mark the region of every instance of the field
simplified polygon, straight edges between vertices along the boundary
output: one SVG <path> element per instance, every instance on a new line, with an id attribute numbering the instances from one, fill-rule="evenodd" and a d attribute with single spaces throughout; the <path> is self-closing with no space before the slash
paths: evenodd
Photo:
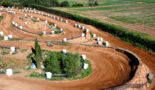
<path id="1" fill-rule="evenodd" d="M 80 15 L 89 17 L 95 19 L 100 20 L 100 21 L 112 24 L 121 26 L 127 28 L 136 32 L 140 32 L 145 33 L 155 38 L 155 15 L 154 13 L 155 9 L 155 5 L 153 0 L 152 1 L 148 0 L 143 0 L 143 2 L 137 2 L 141 0 L 139 0 L 129 1 L 108 1 L 104 0 L 106 1 L 98 6 L 94 7 L 86 7 L 70 8 L 55 8 L 61 10 L 75 14 L 80 14 Z M 148 3 L 149 2 L 151 3 Z"/>
<path id="2" fill-rule="evenodd" d="M 48 89 L 61 90 L 69 90 L 67 89 L 76 90 L 87 90 L 111 89 L 109 88 L 122 90 L 127 89 L 133 89 L 137 90 L 142 89 L 153 89 L 155 82 L 149 83 L 147 77 L 148 73 L 155 73 L 155 54 L 148 51 L 135 46 L 119 39 L 106 32 L 102 31 L 91 25 L 86 24 L 82 23 L 47 12 L 37 10 L 21 9 L 13 9 L 12 11 L 17 12 L 14 14 L 6 10 L 10 8 L 4 8 L 0 12 L 3 17 L 0 23 L 0 31 L 5 34 L 0 36 L 3 37 L 0 41 L 0 70 L 4 70 L 7 68 L 13 68 L 15 74 L 9 77 L 4 74 L 5 73 L 0 74 L 0 81 L 3 83 L 0 83 L 0 89 L 5 90 L 13 89 L 16 90 L 29 90 L 33 89 L 42 90 Z M 31 56 L 32 51 L 31 50 L 34 46 L 34 40 L 37 38 L 42 49 L 50 51 L 62 52 L 63 48 L 67 50 L 67 54 L 69 52 L 76 53 L 77 51 L 80 55 L 85 54 L 90 63 L 92 67 L 92 73 L 84 78 L 72 79 L 56 80 L 50 81 L 40 77 L 44 77 L 44 74 L 40 74 L 37 76 L 41 78 L 34 78 L 36 72 L 42 73 L 43 71 L 39 69 L 34 69 L 30 68 L 32 63 L 30 57 L 27 59 L 28 55 Z M 88 7 L 80 8 L 64 8 L 61 10 L 68 10 L 72 13 L 80 13 L 80 15 L 89 15 L 90 18 L 96 16 L 91 12 L 95 13 L 103 10 L 102 14 L 106 15 L 106 14 L 113 10 L 117 10 L 117 6 L 120 11 L 120 5 L 116 5 L 114 6 L 109 6 Z M 107 16 L 106 17 L 112 18 L 116 20 L 121 20 L 122 17 L 114 16 Z M 122 22 L 134 24 L 138 22 L 130 21 L 128 19 Z M 5 37 L 12 34 L 13 38 L 6 41 Z M 10 52 L 10 47 L 14 47 L 17 49 L 14 53 Z M 47 57 L 48 53 L 46 54 L 41 54 L 45 57 Z M 96 19 L 103 18 L 103 17 L 97 16 Z M 129 5 L 124 3 L 121 5 Z M 150 5 L 149 8 L 154 7 Z M 64 38 L 68 39 L 66 42 Z M 88 14 L 84 14 L 85 11 Z M 153 27 L 152 25 L 147 27 Z M 133 7 L 137 5 L 134 4 Z M 48 44 L 50 41 L 50 45 Z"/>

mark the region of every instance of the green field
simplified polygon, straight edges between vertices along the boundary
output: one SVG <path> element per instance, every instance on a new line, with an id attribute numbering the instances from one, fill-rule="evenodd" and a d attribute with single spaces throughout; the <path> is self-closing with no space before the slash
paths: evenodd
<path id="1" fill-rule="evenodd" d="M 3 16 L 0 16 L 0 23 L 3 18 Z"/>
<path id="2" fill-rule="evenodd" d="M 74 14 L 79 14 L 79 15 L 95 19 L 105 22 L 109 22 L 113 24 L 114 23 L 110 20 L 117 21 L 127 24 L 135 25 L 135 27 L 137 26 L 141 27 L 142 26 L 150 27 L 148 28 L 148 32 L 146 31 L 147 29 L 143 30 L 136 30 L 137 33 L 137 31 L 139 32 L 146 33 L 154 37 L 155 37 L 155 32 L 151 32 L 154 30 L 150 30 L 149 32 L 149 29 L 150 28 L 155 28 L 155 3 L 151 3 L 154 2 L 155 2 L 155 0 L 130 0 L 126 1 L 120 0 L 121 1 L 104 0 L 106 1 L 102 0 L 105 2 L 102 2 L 99 6 L 93 7 L 77 7 L 61 8 L 57 7 L 54 9 L 56 9 L 68 12 Z M 128 27 L 126 28 L 131 29 L 130 27 L 128 28 Z"/>

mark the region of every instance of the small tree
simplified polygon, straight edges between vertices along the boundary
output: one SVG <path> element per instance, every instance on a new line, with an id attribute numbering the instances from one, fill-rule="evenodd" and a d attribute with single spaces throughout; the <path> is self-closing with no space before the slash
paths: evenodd
<path id="1" fill-rule="evenodd" d="M 35 59 L 37 64 L 37 68 L 40 68 L 40 62 L 41 62 L 43 58 L 42 57 L 42 53 L 39 43 L 38 45 L 38 40 L 36 38 L 35 43 Z"/>
<path id="2" fill-rule="evenodd" d="M 62 2 L 61 2 L 60 6 L 63 7 L 69 7 L 70 6 L 68 1 L 64 1 Z"/>

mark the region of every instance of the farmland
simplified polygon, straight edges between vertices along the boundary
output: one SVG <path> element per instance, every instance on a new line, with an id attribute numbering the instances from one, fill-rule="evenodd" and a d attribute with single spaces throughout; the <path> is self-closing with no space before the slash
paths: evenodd
<path id="1" fill-rule="evenodd" d="M 146 3 L 148 0 L 145 2 L 133 2 L 121 1 L 115 2 L 117 1 L 110 2 L 106 2 L 96 7 L 87 7 L 69 8 L 55 8 L 57 9 L 65 11 L 71 13 L 75 14 L 79 14 L 83 16 L 85 16 L 98 20 L 108 23 L 118 25 L 127 28 L 136 32 L 140 32 L 145 33 L 153 37 L 155 37 L 155 4 L 153 3 Z M 134 0 L 137 1 L 139 0 Z M 153 0 L 152 2 L 154 2 Z"/>

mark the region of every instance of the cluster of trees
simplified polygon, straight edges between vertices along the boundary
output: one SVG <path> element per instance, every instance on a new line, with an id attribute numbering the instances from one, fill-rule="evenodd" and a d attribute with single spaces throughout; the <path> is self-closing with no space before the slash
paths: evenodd
<path id="1" fill-rule="evenodd" d="M 71 73 L 78 69 L 81 65 L 82 63 L 81 64 L 81 59 L 79 53 L 74 54 L 72 53 L 68 53 L 65 55 L 59 52 L 49 52 L 49 54 L 47 58 L 46 58 L 44 63 L 45 67 L 45 71 L 49 71 L 53 73 L 54 74 L 66 74 Z"/>
<path id="2" fill-rule="evenodd" d="M 53 7 L 71 7 L 69 6 L 76 7 L 80 7 L 85 6 L 83 4 L 79 3 L 75 3 L 72 5 L 70 5 L 69 1 L 65 0 L 61 2 L 58 1 L 60 0 L 0 0 L 0 5 L 6 6 L 7 8 L 7 6 L 22 7 L 27 7 L 31 4 L 44 5 L 42 6 Z M 93 6 L 98 5 L 98 0 L 88 0 L 88 4 L 89 6 Z"/>

